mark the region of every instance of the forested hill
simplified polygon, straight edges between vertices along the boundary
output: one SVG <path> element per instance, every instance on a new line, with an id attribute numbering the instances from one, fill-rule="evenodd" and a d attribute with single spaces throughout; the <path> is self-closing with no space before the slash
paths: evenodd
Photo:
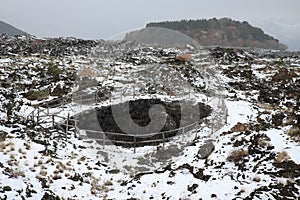
<path id="1" fill-rule="evenodd" d="M 185 34 L 189 36 L 195 40 L 200 44 L 204 46 L 216 46 L 239 47 L 256 47 L 260 48 L 273 49 L 286 50 L 287 46 L 279 42 L 279 40 L 269 35 L 264 33 L 262 29 L 251 26 L 247 21 L 241 22 L 232 20 L 228 18 L 223 18 L 219 19 L 213 18 L 214 19 L 186 20 L 176 21 L 156 22 L 148 23 L 145 27 L 157 27 L 166 28 L 178 31 Z"/>

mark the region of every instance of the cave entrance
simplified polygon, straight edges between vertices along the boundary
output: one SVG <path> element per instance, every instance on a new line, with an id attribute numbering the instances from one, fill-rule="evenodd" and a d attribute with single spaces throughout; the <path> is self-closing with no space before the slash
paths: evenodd
<path id="1" fill-rule="evenodd" d="M 78 126 L 80 130 L 85 130 L 87 137 L 91 139 L 94 139 L 101 143 L 110 143 L 127 147 L 151 145 L 155 145 L 164 142 L 177 135 L 182 134 L 194 129 L 202 119 L 208 117 L 212 111 L 211 107 L 202 103 L 182 100 L 164 101 L 160 99 L 140 99 L 136 100 L 132 100 L 112 105 L 98 107 L 78 115 Z"/>

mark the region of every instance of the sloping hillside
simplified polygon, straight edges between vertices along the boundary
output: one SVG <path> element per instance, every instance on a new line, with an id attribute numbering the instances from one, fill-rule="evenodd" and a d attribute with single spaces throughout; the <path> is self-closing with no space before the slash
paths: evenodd
<path id="1" fill-rule="evenodd" d="M 134 42 L 88 41 L 71 38 L 36 39 L 31 37 L 17 37 L 5 36 L 0 39 L 0 199 L 56 200 L 69 199 L 210 199 L 254 199 L 258 200 L 299 199 L 300 185 L 300 54 L 295 52 L 284 52 L 258 49 L 206 48 L 200 49 L 194 48 L 152 46 Z M 159 99 L 165 103 L 183 100 L 190 102 L 201 102 L 212 107 L 214 111 L 205 119 L 198 122 L 196 127 L 182 126 L 175 137 L 166 138 L 167 132 L 162 132 L 161 143 L 155 145 L 137 146 L 146 135 L 132 135 L 128 138 L 120 140 L 113 136 L 121 133 L 103 132 L 96 112 L 106 110 L 108 105 L 119 105 L 131 100 L 151 99 Z M 141 119 L 151 120 L 150 124 L 157 119 L 169 126 L 173 124 L 175 117 L 162 120 L 154 111 L 164 104 L 157 104 L 150 109 L 138 104 L 148 116 L 142 115 Z M 128 110 L 119 107 L 122 112 L 113 116 L 125 116 L 121 113 L 130 113 L 127 119 L 123 117 L 120 121 L 130 119 L 136 120 L 130 126 L 135 125 L 137 119 L 130 116 L 141 114 L 129 111 L 132 104 L 128 104 Z M 184 53 L 190 53 L 191 59 L 186 61 L 178 59 Z M 180 114 L 190 113 L 182 103 Z M 118 141 L 132 145 L 126 147 L 115 144 Z M 162 116 L 172 110 L 161 111 Z M 183 123 L 188 118 L 181 118 Z M 109 109 L 106 116 L 110 117 Z"/>
<path id="2" fill-rule="evenodd" d="M 2 21 L 0 21 L 0 34 L 5 34 L 13 36 L 18 35 L 29 35 L 29 34 L 16 28 L 13 26 L 6 23 Z"/>
<path id="3" fill-rule="evenodd" d="M 282 44 L 278 40 L 271 36 L 264 33 L 262 29 L 251 26 L 247 21 L 241 22 L 232 20 L 228 18 L 224 18 L 220 19 L 213 18 L 213 19 L 190 20 L 172 21 L 147 23 L 146 27 L 155 27 L 166 28 L 178 31 L 187 35 L 194 39 L 202 45 L 207 46 L 216 46 L 239 47 L 254 47 L 270 49 L 276 49 L 283 50 L 287 49 L 286 45 Z"/>

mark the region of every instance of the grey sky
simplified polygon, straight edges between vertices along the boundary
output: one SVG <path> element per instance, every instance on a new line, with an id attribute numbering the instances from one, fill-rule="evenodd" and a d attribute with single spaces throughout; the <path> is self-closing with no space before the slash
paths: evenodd
<path id="1" fill-rule="evenodd" d="M 277 38 L 282 42 L 288 45 L 291 50 L 300 50 L 300 0 L 202 0 L 129 0 L 42 0 L 2 0 L 0 7 L 0 20 L 4 21 L 31 34 L 41 37 L 73 36 L 83 38 L 97 39 L 101 38 L 105 39 L 120 32 L 144 26 L 147 22 L 156 21 L 210 18 L 215 17 L 219 18 L 224 17 L 229 17 L 236 20 L 247 21 L 251 24 L 259 27 L 269 34 Z"/>

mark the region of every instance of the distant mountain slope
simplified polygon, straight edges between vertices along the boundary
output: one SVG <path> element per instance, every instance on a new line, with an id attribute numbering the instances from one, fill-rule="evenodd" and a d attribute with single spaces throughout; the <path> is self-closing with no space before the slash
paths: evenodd
<path id="1" fill-rule="evenodd" d="M 21 35 L 29 35 L 29 34 L 16 28 L 13 26 L 6 23 L 2 21 L 0 21 L 0 35 L 3 34 L 12 35 L 10 36 Z"/>
<path id="2" fill-rule="evenodd" d="M 270 49 L 275 49 L 286 50 L 287 46 L 278 42 L 280 41 L 271 36 L 266 34 L 259 28 L 251 26 L 248 22 L 244 21 L 244 22 L 235 21 L 228 18 L 223 18 L 219 19 L 213 18 L 214 19 L 186 20 L 176 21 L 156 22 L 148 23 L 145 27 L 155 27 L 166 28 L 178 31 L 185 34 L 189 36 L 204 46 L 218 46 L 241 47 L 254 47 Z"/>

